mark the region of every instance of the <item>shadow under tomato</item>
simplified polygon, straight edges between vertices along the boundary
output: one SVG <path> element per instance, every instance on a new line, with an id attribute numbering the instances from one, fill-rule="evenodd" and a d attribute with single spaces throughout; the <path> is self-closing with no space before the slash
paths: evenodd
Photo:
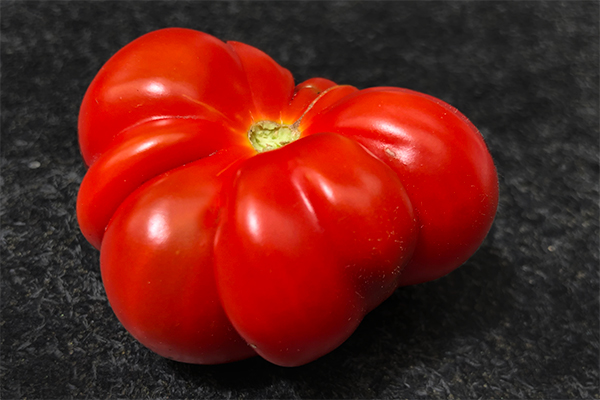
<path id="1" fill-rule="evenodd" d="M 499 256 L 500 252 L 484 244 L 474 256 L 462 267 L 445 277 L 433 282 L 398 289 L 390 298 L 366 316 L 354 334 L 339 348 L 319 359 L 301 367 L 287 368 L 274 365 L 258 357 L 229 364 L 210 366 L 188 365 L 170 361 L 174 370 L 181 375 L 181 379 L 211 384 L 220 391 L 230 391 L 234 397 L 238 395 L 246 397 L 288 397 L 292 395 L 312 398 L 377 397 L 386 384 L 389 374 L 409 368 L 419 360 L 439 359 L 443 354 L 453 351 L 452 342 L 456 337 L 482 338 L 501 321 L 511 306 L 504 289 L 510 282 L 515 271 Z"/>

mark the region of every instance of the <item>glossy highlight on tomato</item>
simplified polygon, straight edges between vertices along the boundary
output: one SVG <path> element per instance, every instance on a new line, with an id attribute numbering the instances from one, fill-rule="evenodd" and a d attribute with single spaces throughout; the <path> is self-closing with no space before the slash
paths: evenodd
<path id="1" fill-rule="evenodd" d="M 100 252 L 102 278 L 110 304 L 123 326 L 144 345 L 160 355 L 183 362 L 207 364 L 225 363 L 258 355 L 280 366 L 297 366 L 315 360 L 344 343 L 365 316 L 400 287 L 441 278 L 465 262 L 479 247 L 493 223 L 498 201 L 498 185 L 495 167 L 480 133 L 459 111 L 439 99 L 407 89 L 380 87 L 361 90 L 317 77 L 296 85 L 290 73 L 260 50 L 240 42 L 223 42 L 207 34 L 189 29 L 167 28 L 144 35 L 121 49 L 103 66 L 87 90 L 81 106 L 78 125 L 81 153 L 88 168 L 77 199 L 77 215 L 82 233 Z"/>

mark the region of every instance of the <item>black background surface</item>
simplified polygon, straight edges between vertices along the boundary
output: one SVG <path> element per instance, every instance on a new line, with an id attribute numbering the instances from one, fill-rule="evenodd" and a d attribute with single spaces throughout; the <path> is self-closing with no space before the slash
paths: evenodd
<path id="1" fill-rule="evenodd" d="M 599 2 L 134 2 L 3 2 L 1 6 L 2 261 L 1 278 L 1 398 L 492 398 L 599 398 L 598 204 Z M 122 46 L 147 32 L 170 25 L 199 29 L 224 40 L 242 41 L 262 49 L 294 74 L 297 83 L 316 75 L 359 87 L 400 86 L 430 94 L 453 104 L 479 127 L 495 160 L 500 177 L 500 204 L 495 224 L 480 250 L 462 268 L 435 282 L 400 289 L 366 318 L 354 335 L 336 351 L 304 367 L 280 368 L 258 358 L 227 365 L 195 367 L 163 359 L 142 347 L 119 325 L 106 299 L 100 278 L 98 254 L 80 234 L 75 216 L 76 194 L 85 171 L 77 146 L 77 112 L 85 89 L 104 62 Z"/>

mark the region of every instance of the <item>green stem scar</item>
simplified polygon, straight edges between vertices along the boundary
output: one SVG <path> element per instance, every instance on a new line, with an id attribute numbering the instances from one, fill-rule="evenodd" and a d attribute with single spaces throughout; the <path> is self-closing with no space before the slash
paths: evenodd
<path id="1" fill-rule="evenodd" d="M 297 128 L 291 125 L 280 124 L 273 121 L 260 121 L 253 125 L 248 132 L 248 137 L 252 145 L 257 152 L 260 153 L 277 149 L 282 147 L 298 139 L 300 135 L 300 133 Z"/>

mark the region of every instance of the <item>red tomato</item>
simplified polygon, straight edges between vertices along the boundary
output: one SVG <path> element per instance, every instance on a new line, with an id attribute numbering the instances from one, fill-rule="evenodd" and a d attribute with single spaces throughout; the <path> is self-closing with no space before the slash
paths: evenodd
<path id="1" fill-rule="evenodd" d="M 191 363 L 225 363 L 258 354 L 276 364 L 290 366 L 305 364 L 333 350 L 350 336 L 364 316 L 400 286 L 437 279 L 463 264 L 479 247 L 494 220 L 498 198 L 497 176 L 491 157 L 479 132 L 463 115 L 443 101 L 410 90 L 385 87 L 361 90 L 317 77 L 295 86 L 291 74 L 258 49 L 238 42 L 223 42 L 198 31 L 174 28 L 149 33 L 124 47 L 105 64 L 89 87 L 82 104 L 79 121 L 79 137 L 82 154 L 89 169 L 81 185 L 76 209 L 82 233 L 100 251 L 102 277 L 111 307 L 126 329 L 143 344 L 164 357 Z"/>

